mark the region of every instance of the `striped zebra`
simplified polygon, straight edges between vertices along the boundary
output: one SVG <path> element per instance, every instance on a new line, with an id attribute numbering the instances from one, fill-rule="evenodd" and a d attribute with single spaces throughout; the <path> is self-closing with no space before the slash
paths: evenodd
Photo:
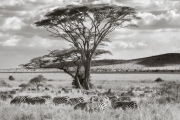
<path id="1" fill-rule="evenodd" d="M 81 103 L 85 101 L 85 98 L 81 97 L 77 97 L 79 98 L 71 98 L 68 100 L 68 104 L 73 105 L 77 105 L 75 104 Z"/>
<path id="2" fill-rule="evenodd" d="M 114 100 L 116 101 L 111 101 L 111 104 L 113 109 L 122 108 L 124 110 L 126 110 L 126 108 L 130 108 L 133 109 L 138 107 L 137 103 L 134 101 L 122 101 L 124 102 L 120 101 L 118 101 Z"/>
<path id="3" fill-rule="evenodd" d="M 109 101 L 109 98 L 106 96 L 93 96 L 90 98 L 90 102 L 100 102 Z"/>
<path id="4" fill-rule="evenodd" d="M 65 96 L 61 97 L 55 97 L 53 98 L 53 102 L 55 105 L 62 104 L 67 104 L 69 100 L 69 97 L 68 96 Z"/>
<path id="5" fill-rule="evenodd" d="M 17 96 L 12 100 L 11 100 L 10 104 L 17 104 L 26 103 L 26 101 L 29 97 L 30 99 L 30 96 Z"/>
<path id="6" fill-rule="evenodd" d="M 39 97 L 43 98 L 47 100 L 50 100 L 51 98 L 51 96 L 47 95 L 43 95 L 45 96 L 41 96 Z"/>
<path id="7" fill-rule="evenodd" d="M 25 103 L 34 105 L 35 104 L 45 104 L 46 100 L 44 98 L 40 97 L 28 97 L 25 102 Z"/>
<path id="8" fill-rule="evenodd" d="M 79 103 L 74 106 L 74 110 L 81 109 L 81 110 L 85 110 L 86 104 L 88 104 L 88 102 L 83 102 Z"/>
<path id="9" fill-rule="evenodd" d="M 91 102 L 82 102 L 84 103 L 80 103 L 76 105 L 75 104 L 74 110 L 75 110 L 79 109 L 84 110 L 88 112 L 98 111 L 105 110 L 108 106 L 109 105 L 104 102 L 93 102 L 95 103 Z"/>
<path id="10" fill-rule="evenodd" d="M 108 105 L 104 102 L 98 102 L 92 103 L 94 102 L 90 102 L 86 103 L 85 107 L 85 111 L 89 112 L 98 111 L 105 110 L 106 107 L 107 109 Z"/>
<path id="11" fill-rule="evenodd" d="M 74 108 L 75 110 L 78 109 L 84 110 L 88 112 L 98 111 L 103 110 L 110 106 L 110 101 L 108 97 L 104 96 L 97 96 L 95 97 L 94 95 L 92 98 L 91 96 L 90 102 L 85 102 L 77 104 Z"/>
<path id="12" fill-rule="evenodd" d="M 11 100 L 13 97 L 13 95 L 9 94 L 0 94 L 0 99 L 4 101 L 5 101 L 10 98 Z"/>

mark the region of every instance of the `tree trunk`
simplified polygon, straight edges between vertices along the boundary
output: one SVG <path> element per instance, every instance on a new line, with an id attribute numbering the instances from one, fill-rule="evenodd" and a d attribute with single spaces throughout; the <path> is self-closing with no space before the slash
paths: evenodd
<path id="1" fill-rule="evenodd" d="M 89 90 L 90 88 L 90 84 L 89 86 L 90 80 L 90 71 L 91 61 L 89 59 L 86 63 L 85 68 L 85 76 L 84 85 L 86 90 Z"/>
<path id="2" fill-rule="evenodd" d="M 82 89 L 82 85 L 80 84 L 79 79 L 77 76 L 76 79 L 75 77 L 78 87 L 78 88 Z"/>
<path id="3" fill-rule="evenodd" d="M 35 86 L 37 87 L 37 91 L 39 91 L 39 85 Z"/>

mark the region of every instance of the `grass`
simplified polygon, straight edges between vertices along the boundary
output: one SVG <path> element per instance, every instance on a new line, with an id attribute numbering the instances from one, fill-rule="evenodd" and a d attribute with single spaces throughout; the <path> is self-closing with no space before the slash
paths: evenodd
<path id="1" fill-rule="evenodd" d="M 11 105 L 3 103 L 0 108 L 0 119 L 3 120 L 60 120 L 58 119 L 65 120 L 179 120 L 180 118 L 180 113 L 179 115 L 180 109 L 178 108 L 180 108 L 179 104 L 165 104 L 167 105 L 151 104 L 148 105 L 144 104 L 140 105 L 138 109 L 132 110 L 134 109 L 128 109 L 124 111 L 120 109 L 115 110 L 109 109 L 99 112 L 88 113 L 84 111 L 78 110 L 73 111 L 73 107 L 69 106 L 64 106 L 44 105 L 35 105 L 37 106 L 29 105 L 20 105 L 22 106 Z"/>
<path id="2" fill-rule="evenodd" d="M 124 111 L 121 109 L 114 110 L 111 108 L 104 111 L 90 113 L 80 110 L 74 110 L 72 106 L 62 106 L 64 105 L 56 106 L 53 105 L 52 101 L 46 104 L 42 105 L 30 105 L 24 104 L 20 105 L 10 105 L 10 100 L 6 101 L 0 101 L 0 120 L 180 120 L 180 104 L 173 102 L 168 102 L 164 95 L 159 98 L 153 97 L 146 97 L 142 99 L 138 98 L 138 97 L 133 99 L 139 102 L 138 109 L 128 109 Z M 166 81 L 159 83 L 155 83 L 154 80 L 123 80 L 125 79 L 119 80 L 113 80 L 113 77 L 112 80 L 97 80 L 92 81 L 96 86 L 97 91 L 106 91 L 111 88 L 112 91 L 120 93 L 130 88 L 137 87 L 143 88 L 147 87 L 151 88 L 156 87 L 161 87 L 166 90 L 169 96 L 176 95 L 176 89 L 170 88 L 172 89 L 166 89 L 166 86 L 170 84 L 175 85 Z M 52 97 L 59 96 L 63 96 L 78 97 L 82 96 L 87 99 L 91 97 L 87 95 L 82 95 L 82 93 L 79 93 L 75 90 L 73 90 L 73 93 L 64 93 L 57 95 L 48 91 L 44 92 L 35 92 L 23 91 L 22 93 L 18 93 L 14 96 L 23 95 L 37 96 L 40 95 L 51 95 Z M 71 87 L 71 82 L 73 81 L 67 80 L 63 80 L 53 79 L 53 81 L 47 81 L 47 84 L 53 85 L 53 90 L 56 91 L 60 90 L 63 87 Z M 26 83 L 32 78 L 24 78 L 27 80 L 22 81 L 23 77 L 14 81 L 8 81 L 4 80 L 6 83 L 11 85 L 11 87 L 4 87 L 3 91 L 8 90 L 17 86 L 22 83 Z M 176 82 L 175 86 L 180 83 L 180 82 Z M 47 79 L 51 79 L 50 77 Z"/>

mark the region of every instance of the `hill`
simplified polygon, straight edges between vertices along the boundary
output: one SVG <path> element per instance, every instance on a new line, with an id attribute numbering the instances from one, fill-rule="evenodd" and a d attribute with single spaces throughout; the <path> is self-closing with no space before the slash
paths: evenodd
<path id="1" fill-rule="evenodd" d="M 168 65 L 180 64 L 180 54 L 178 53 L 167 53 L 169 54 L 165 54 L 154 56 L 148 57 L 139 59 L 135 59 L 138 60 L 137 64 L 144 65 L 148 67 L 158 67 Z"/>
<path id="2" fill-rule="evenodd" d="M 142 58 L 135 59 L 129 60 L 120 60 L 108 59 L 96 60 L 92 61 L 92 70 L 102 69 L 111 70 L 121 71 L 128 70 L 158 70 L 169 70 L 180 69 L 180 53 L 167 53 L 169 54 L 165 54 L 153 56 Z M 61 64 L 53 64 L 45 67 L 49 68 L 54 68 L 59 66 Z M 72 66 L 73 64 L 69 62 L 69 65 Z"/>

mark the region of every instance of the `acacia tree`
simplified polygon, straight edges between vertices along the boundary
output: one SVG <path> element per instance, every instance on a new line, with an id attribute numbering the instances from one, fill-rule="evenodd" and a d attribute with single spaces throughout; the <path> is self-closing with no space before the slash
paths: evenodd
<path id="1" fill-rule="evenodd" d="M 64 39 L 72 44 L 76 49 L 80 51 L 82 62 L 84 69 L 84 73 L 85 77 L 84 81 L 86 89 L 90 89 L 89 88 L 90 68 L 91 66 L 92 57 L 95 52 L 95 51 L 100 44 L 103 44 L 104 41 L 108 42 L 108 39 L 105 39 L 106 36 L 117 28 L 120 28 L 130 26 L 136 26 L 131 21 L 141 19 L 136 15 L 136 11 L 135 9 L 130 7 L 113 5 L 105 4 L 96 4 L 98 5 L 91 4 L 87 4 L 85 5 L 69 5 L 65 7 L 61 8 L 58 8 L 52 11 L 47 13 L 45 16 L 45 18 L 37 22 L 35 22 L 36 26 L 42 26 L 48 30 L 54 37 L 59 37 Z"/>
<path id="2" fill-rule="evenodd" d="M 80 51 L 73 47 L 70 47 L 72 48 L 61 50 L 56 50 L 50 51 L 50 53 L 46 55 L 39 57 L 33 58 L 30 62 L 26 64 L 22 64 L 21 66 L 25 68 L 31 69 L 40 68 L 56 68 L 62 70 L 69 75 L 74 79 L 72 83 L 73 86 L 77 88 L 85 88 L 84 83 L 84 70 L 82 66 L 82 61 Z M 106 53 L 111 54 L 111 52 L 107 50 L 100 49 L 96 49 L 95 53 L 93 57 L 94 58 L 95 58 L 101 55 Z"/>

